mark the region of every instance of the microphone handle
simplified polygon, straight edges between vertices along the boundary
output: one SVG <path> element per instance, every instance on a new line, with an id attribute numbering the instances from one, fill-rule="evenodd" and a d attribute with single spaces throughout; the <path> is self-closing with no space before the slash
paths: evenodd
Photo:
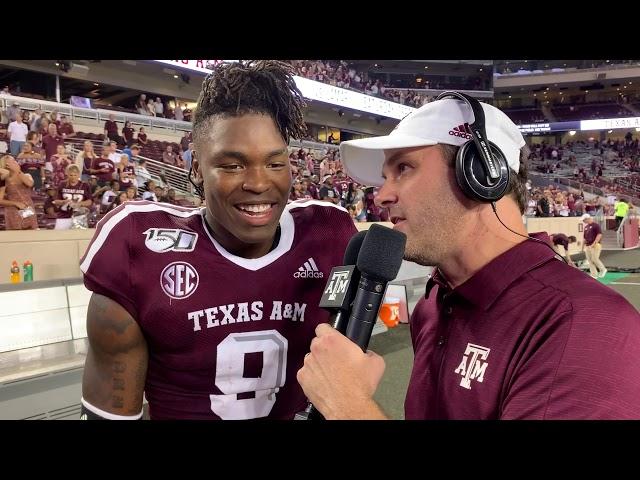
<path id="1" fill-rule="evenodd" d="M 366 352 L 371 336 L 373 328 L 377 320 L 379 310 L 382 303 L 385 289 L 387 282 L 384 282 L 368 278 L 362 275 L 351 311 L 346 330 L 346 336 L 359 346 Z"/>
<path id="2" fill-rule="evenodd" d="M 329 319 L 329 323 L 337 330 L 344 335 L 346 330 L 348 319 L 347 311 L 338 310 L 331 313 Z M 304 412 L 300 412 L 293 418 L 296 420 L 324 420 L 323 415 L 315 408 L 311 402 L 309 402 Z"/>
<path id="3" fill-rule="evenodd" d="M 335 329 L 339 332 L 344 335 L 345 334 L 349 318 L 348 313 L 342 310 L 338 310 L 336 313 L 332 313 L 329 318 L 329 322 L 333 327 Z"/>

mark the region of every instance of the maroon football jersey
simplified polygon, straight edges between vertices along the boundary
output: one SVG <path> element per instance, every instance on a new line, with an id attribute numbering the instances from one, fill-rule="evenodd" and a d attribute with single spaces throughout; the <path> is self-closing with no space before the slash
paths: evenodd
<path id="1" fill-rule="evenodd" d="M 87 200 L 92 199 L 91 190 L 90 186 L 87 183 L 79 181 L 77 184 L 72 186 L 67 181 L 60 184 L 58 188 L 58 194 L 56 198 L 58 200 L 72 200 L 74 203 Z M 71 218 L 73 213 L 72 209 L 68 208 L 68 206 L 63 206 L 57 212 L 58 218 Z"/>
<path id="2" fill-rule="evenodd" d="M 110 159 L 102 157 L 96 157 L 92 162 L 91 168 L 95 170 L 107 169 L 109 171 L 96 174 L 98 180 L 103 182 L 112 180 L 112 175 L 115 170 L 115 165 Z"/>
<path id="3" fill-rule="evenodd" d="M 147 341 L 149 356 L 145 393 L 152 419 L 246 419 L 261 418 L 290 419 L 306 407 L 306 398 L 296 379 L 318 324 L 328 320 L 328 314 L 317 306 L 333 266 L 341 265 L 346 244 L 357 230 L 345 209 L 323 202 L 311 201 L 293 202 L 287 205 L 280 220 L 281 234 L 278 246 L 262 258 L 248 259 L 232 255 L 212 238 L 204 222 L 204 209 L 194 209 L 142 201 L 132 201 L 118 207 L 100 221 L 93 239 L 81 263 L 86 288 L 118 302 L 136 319 Z"/>

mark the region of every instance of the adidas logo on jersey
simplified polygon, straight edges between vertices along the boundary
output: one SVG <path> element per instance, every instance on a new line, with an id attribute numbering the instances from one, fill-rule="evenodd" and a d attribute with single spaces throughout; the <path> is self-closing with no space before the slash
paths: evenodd
<path id="1" fill-rule="evenodd" d="M 323 272 L 319 271 L 319 270 L 313 258 L 310 257 L 293 275 L 294 278 L 323 278 Z"/>
<path id="2" fill-rule="evenodd" d="M 455 127 L 449 131 L 449 135 L 463 138 L 469 140 L 472 138 L 471 130 L 468 123 L 465 123 Z"/>

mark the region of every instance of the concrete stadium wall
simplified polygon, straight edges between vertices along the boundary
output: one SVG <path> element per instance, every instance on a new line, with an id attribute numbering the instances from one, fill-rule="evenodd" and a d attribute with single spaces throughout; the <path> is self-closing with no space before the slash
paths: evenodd
<path id="1" fill-rule="evenodd" d="M 79 260 L 83 255 L 95 231 L 94 229 L 60 231 L 50 230 L 28 231 L 0 231 L 0 284 L 9 283 L 11 262 L 15 260 L 21 265 L 28 259 L 34 264 L 34 280 L 50 280 L 81 277 L 81 272 L 79 268 Z M 582 243 L 582 223 L 577 217 L 555 218 L 527 218 L 527 232 L 563 233 L 576 236 L 577 243 L 570 245 L 570 254 L 578 253 L 581 249 Z M 414 264 L 404 265 L 401 271 L 403 277 L 408 277 L 414 274 L 421 275 L 426 272 L 425 268 Z M 372 223 L 359 223 L 355 225 L 360 230 L 368 229 Z M 391 223 L 386 222 L 382 225 L 392 227 Z"/>

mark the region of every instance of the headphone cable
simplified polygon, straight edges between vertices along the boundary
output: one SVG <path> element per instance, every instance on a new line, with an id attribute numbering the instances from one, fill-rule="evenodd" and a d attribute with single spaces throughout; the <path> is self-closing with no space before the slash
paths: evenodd
<path id="1" fill-rule="evenodd" d="M 564 263 L 568 264 L 567 260 L 563 257 L 550 245 L 546 242 L 539 239 L 528 236 L 523 235 L 511 229 L 502 222 L 497 213 L 496 203 L 491 201 L 491 205 L 494 213 L 499 222 L 508 230 L 511 232 L 528 240 L 537 242 L 542 244 L 549 248 L 553 251 L 555 256 L 561 259 Z"/>

